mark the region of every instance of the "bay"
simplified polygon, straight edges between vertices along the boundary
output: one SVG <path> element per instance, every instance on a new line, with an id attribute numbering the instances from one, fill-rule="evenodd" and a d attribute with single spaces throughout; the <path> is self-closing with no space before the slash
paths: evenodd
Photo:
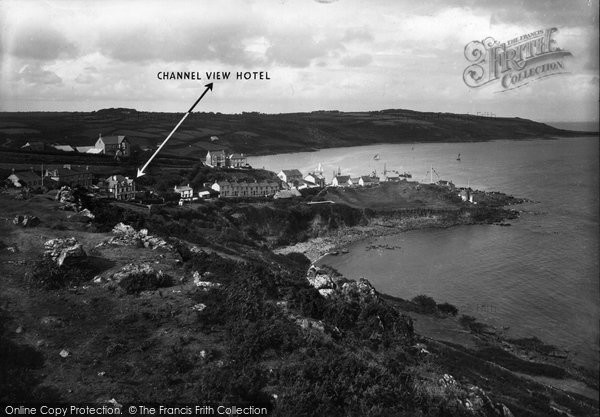
<path id="1" fill-rule="evenodd" d="M 351 279 L 366 277 L 379 291 L 405 298 L 422 294 L 456 305 L 462 314 L 468 314 L 499 327 L 509 327 L 509 335 L 516 337 L 536 337 L 570 351 L 573 361 L 589 367 L 598 367 L 600 308 L 598 250 L 599 222 L 598 137 L 581 137 L 516 141 L 510 140 L 490 142 L 382 145 L 326 149 L 314 152 L 275 155 L 249 158 L 250 165 L 275 170 L 298 168 L 305 174 L 321 164 L 328 181 L 337 170 L 353 176 L 366 175 L 373 171 L 381 174 L 384 169 L 410 172 L 415 180 L 423 182 L 441 179 L 454 181 L 455 185 L 490 191 L 499 191 L 535 201 L 516 207 L 525 212 L 509 227 L 483 225 L 436 229 L 417 230 L 355 243 L 348 254 L 322 259 Z M 400 246 L 396 250 L 370 249 L 373 245 Z"/>

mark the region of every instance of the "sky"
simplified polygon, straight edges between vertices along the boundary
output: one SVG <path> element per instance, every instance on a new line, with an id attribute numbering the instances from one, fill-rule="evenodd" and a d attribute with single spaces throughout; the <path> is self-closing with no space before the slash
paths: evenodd
<path id="1" fill-rule="evenodd" d="M 147 111 L 185 112 L 204 90 L 206 71 L 265 71 L 270 80 L 218 80 L 213 89 L 201 102 L 195 111 L 234 113 L 249 111 L 272 113 L 322 110 L 365 111 L 397 108 L 425 111 L 496 115 L 500 117 L 521 117 L 541 121 L 598 121 L 599 82 L 598 57 L 598 0 L 496 1 L 313 0 L 132 1 L 0 0 L 0 111 L 89 111 L 112 107 L 124 107 Z M 498 92 L 498 85 L 470 88 L 463 80 L 463 72 L 469 64 L 464 55 L 466 43 L 491 37 L 501 42 L 535 31 L 553 27 L 559 30 L 554 36 L 559 47 L 573 54 L 565 60 L 569 73 L 541 79 L 514 90 Z M 157 73 L 183 71 L 198 72 L 202 80 L 158 80 Z"/>

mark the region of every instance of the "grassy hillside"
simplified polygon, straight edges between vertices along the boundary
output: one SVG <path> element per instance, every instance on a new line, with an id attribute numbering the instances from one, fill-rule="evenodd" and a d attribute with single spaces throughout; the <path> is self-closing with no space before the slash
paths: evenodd
<path id="1" fill-rule="evenodd" d="M 163 152 L 167 154 L 190 157 L 203 157 L 207 150 L 220 145 L 236 151 L 254 155 L 319 149 L 323 148 L 381 143 L 476 141 L 499 139 L 520 139 L 561 136 L 578 136 L 586 133 L 563 130 L 529 120 L 517 118 L 482 117 L 447 113 L 428 113 L 405 110 L 385 110 L 369 112 L 352 112 L 322 111 L 307 113 L 273 114 L 249 113 L 235 114 L 195 113 L 188 117 Z M 0 146 L 18 148 L 28 141 L 39 140 L 75 145 L 92 145 L 99 135 L 127 135 L 138 145 L 144 147 L 154 147 L 162 141 L 181 118 L 181 114 L 138 112 L 132 109 L 108 109 L 95 112 L 61 112 L 2 113 L 0 119 Z M 215 142 L 210 141 L 210 136 L 218 136 L 219 140 Z"/>
<path id="2" fill-rule="evenodd" d="M 322 268 L 336 288 L 326 297 L 311 282 L 310 261 L 301 254 L 276 255 L 269 248 L 268 241 L 292 241 L 311 234 L 311 227 L 321 231 L 366 222 L 373 213 L 342 205 L 306 205 L 300 202 L 234 203 L 226 201 L 208 202 L 193 208 L 168 207 L 153 213 L 131 211 L 105 202 L 87 201 L 96 217 L 88 223 L 76 221 L 48 194 L 36 195 L 29 200 L 14 200 L 7 194 L 0 195 L 0 218 L 9 219 L 20 213 L 40 216 L 40 226 L 26 229 L 6 221 L 0 222 L 0 404 L 31 402 L 108 405 L 113 400 L 126 406 L 139 403 L 186 404 L 202 403 L 269 407 L 271 416 L 449 416 L 503 416 L 598 415 L 598 401 L 578 394 L 551 388 L 530 378 L 538 377 L 575 378 L 573 371 L 544 361 L 531 362 L 502 340 L 461 330 L 460 335 L 472 339 L 468 348 L 420 335 L 413 326 L 413 312 L 431 310 L 440 326 L 457 326 L 458 317 L 448 316 L 442 306 L 423 296 L 410 302 L 378 294 L 366 281 L 349 281 L 330 268 Z M 57 267 L 41 254 L 48 239 L 74 237 L 89 255 Z M 123 239 L 110 231 L 117 222 L 125 222 L 152 236 L 166 238 L 171 245 L 148 247 L 139 237 Z"/>

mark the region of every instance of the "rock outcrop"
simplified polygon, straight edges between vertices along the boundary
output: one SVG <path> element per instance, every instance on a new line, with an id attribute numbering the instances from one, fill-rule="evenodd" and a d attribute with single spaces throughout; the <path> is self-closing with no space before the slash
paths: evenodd
<path id="1" fill-rule="evenodd" d="M 112 231 L 115 236 L 103 243 L 114 245 L 130 245 L 141 246 L 152 249 L 163 249 L 171 251 L 174 250 L 173 246 L 167 243 L 164 239 L 150 235 L 148 233 L 148 229 L 141 229 L 137 231 L 131 226 L 119 222 L 113 229 Z"/>
<path id="2" fill-rule="evenodd" d="M 63 239 L 60 238 L 48 240 L 44 245 L 45 250 L 44 255 L 51 259 L 59 266 L 61 266 L 68 260 L 86 257 L 87 255 L 81 243 L 80 243 L 73 237 Z"/>
<path id="3" fill-rule="evenodd" d="M 217 288 L 221 286 L 221 284 L 216 282 L 207 281 L 206 279 L 210 276 L 210 272 L 205 272 L 204 274 L 200 274 L 198 271 L 194 271 L 193 274 L 193 281 L 195 286 L 199 287 L 204 290 L 207 291 L 212 288 Z"/>
<path id="4" fill-rule="evenodd" d="M 307 279 L 311 286 L 318 290 L 321 295 L 326 298 L 333 297 L 339 297 L 347 301 L 355 301 L 361 304 L 370 302 L 379 298 L 375 289 L 368 280 L 362 278 L 357 281 L 347 279 L 340 275 L 314 265 L 311 265 L 307 273 Z"/>
<path id="5" fill-rule="evenodd" d="M 18 225 L 24 227 L 34 227 L 40 224 L 40 222 L 39 218 L 35 216 L 25 215 L 17 215 L 13 220 L 13 224 Z"/>
<path id="6" fill-rule="evenodd" d="M 64 205 L 59 208 L 65 210 L 79 211 L 81 208 L 79 203 L 73 193 L 70 187 L 66 186 L 62 186 L 58 191 L 54 199 Z"/>
<path id="7" fill-rule="evenodd" d="M 464 385 L 455 380 L 453 376 L 449 374 L 444 374 L 437 380 L 423 380 L 416 382 L 416 390 L 422 395 L 428 397 L 428 401 L 438 404 L 441 415 L 484 417 L 514 417 L 511 411 L 503 404 L 499 402 L 495 402 L 480 388 L 474 385 Z"/>
<path id="8" fill-rule="evenodd" d="M 91 213 L 89 209 L 84 209 L 69 216 L 68 217 L 69 221 L 75 222 L 79 222 L 84 223 L 92 221 L 95 217 L 96 216 L 92 213 Z"/>
<path id="9" fill-rule="evenodd" d="M 147 263 L 136 264 L 132 263 L 124 266 L 119 270 L 111 275 L 108 280 L 122 288 L 128 293 L 133 294 L 143 291 L 154 290 L 173 285 L 173 281 L 172 277 L 166 274 L 161 270 L 155 269 L 151 264 Z M 103 281 L 97 278 L 93 281 L 98 283 Z"/>

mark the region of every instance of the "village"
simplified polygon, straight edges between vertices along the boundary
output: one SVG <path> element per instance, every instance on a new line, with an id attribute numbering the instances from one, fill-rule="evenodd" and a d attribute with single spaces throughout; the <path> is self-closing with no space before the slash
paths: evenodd
<path id="1" fill-rule="evenodd" d="M 303 173 L 296 168 L 282 169 L 276 174 L 267 179 L 251 179 L 254 170 L 248 163 L 247 154 L 231 152 L 218 146 L 207 151 L 201 165 L 216 172 L 230 172 L 235 171 L 248 174 L 240 179 L 228 176 L 196 186 L 185 183 L 174 185 L 169 192 L 160 192 L 150 185 L 140 183 L 132 176 L 123 175 L 121 170 L 117 169 L 109 175 L 94 169 L 94 167 L 70 164 L 54 165 L 41 165 L 25 170 L 14 170 L 4 181 L 4 185 L 8 192 L 25 194 L 56 189 L 83 189 L 97 197 L 135 203 L 157 203 L 176 202 L 181 206 L 215 198 L 233 198 L 252 199 L 260 198 L 287 199 L 302 196 L 303 190 L 325 189 L 330 187 L 343 189 L 347 188 L 378 187 L 382 183 L 391 183 L 408 182 L 412 177 L 410 173 L 384 169 L 380 177 L 375 170 L 367 175 L 354 176 L 342 175 L 340 167 L 333 173 L 331 182 L 327 182 L 320 163 L 313 171 Z M 21 149 L 33 152 L 39 152 L 50 147 L 59 151 L 109 156 L 119 161 L 126 161 L 131 155 L 133 146 L 125 135 L 104 136 L 100 135 L 93 146 L 48 145 L 41 142 L 27 142 Z M 456 194 L 462 201 L 477 204 L 474 198 L 476 194 L 469 188 L 456 188 L 451 181 L 438 180 L 435 184 Z M 211 142 L 217 141 L 218 137 L 212 137 Z M 430 183 L 434 183 L 432 177 Z"/>

